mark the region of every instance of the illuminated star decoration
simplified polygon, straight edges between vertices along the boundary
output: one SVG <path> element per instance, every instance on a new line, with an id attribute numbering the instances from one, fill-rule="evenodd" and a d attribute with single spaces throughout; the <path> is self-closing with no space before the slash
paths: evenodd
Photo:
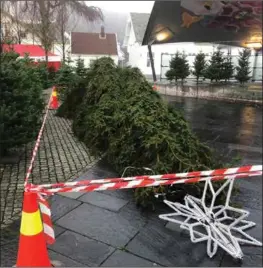
<path id="1" fill-rule="evenodd" d="M 261 242 L 248 235 L 245 231 L 246 230 L 256 225 L 254 222 L 245 220 L 248 216 L 249 212 L 245 210 L 232 207 L 229 205 L 231 194 L 233 187 L 234 179 L 230 179 L 225 181 L 223 185 L 216 191 L 214 189 L 211 180 L 206 180 L 204 189 L 201 200 L 189 195 L 185 196 L 185 204 L 175 203 L 165 200 L 163 201 L 176 212 L 174 213 L 158 215 L 160 218 L 170 222 L 178 223 L 182 229 L 188 230 L 190 234 L 190 238 L 193 243 L 207 241 L 207 254 L 211 259 L 216 253 L 219 246 L 235 258 L 242 259 L 243 254 L 239 244 L 245 244 L 257 246 L 262 246 Z M 228 188 L 225 204 L 223 205 L 215 205 L 216 198 L 226 188 Z M 206 205 L 207 191 L 210 190 L 212 194 L 212 199 L 209 205 Z"/>

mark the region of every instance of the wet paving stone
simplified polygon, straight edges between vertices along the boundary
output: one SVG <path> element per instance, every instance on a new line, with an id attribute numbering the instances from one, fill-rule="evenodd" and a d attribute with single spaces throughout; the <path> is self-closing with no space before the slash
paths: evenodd
<path id="1" fill-rule="evenodd" d="M 263 180 L 261 176 L 260 179 L 253 178 L 249 179 L 246 180 L 248 181 L 242 181 L 241 183 L 237 183 L 235 184 L 240 185 L 238 189 L 239 189 L 239 193 L 237 195 L 233 196 L 231 200 L 235 203 L 239 203 L 242 207 L 245 206 L 250 210 L 255 210 L 253 209 L 260 210 L 262 213 L 262 189 L 260 184 L 257 190 L 256 188 L 257 186 L 256 180 Z M 245 188 L 244 185 L 248 185 L 246 184 L 251 184 Z"/>
<path id="2" fill-rule="evenodd" d="M 91 266 L 99 266 L 114 250 L 114 248 L 94 240 L 73 232 L 67 231 L 59 236 L 55 244 L 50 248 L 54 251 L 62 254 L 69 257 L 69 258 L 86 265 Z"/>
<path id="3" fill-rule="evenodd" d="M 232 256 L 226 255 L 224 258 L 221 264 L 222 267 L 262 267 L 263 265 L 262 254 L 260 255 L 245 255 L 242 260 L 236 260 L 231 257 Z"/>
<path id="4" fill-rule="evenodd" d="M 0 266 L 3 267 L 11 267 L 15 265 L 17 260 L 16 261 L 17 257 L 18 241 L 12 243 L 10 243 L 6 245 L 2 246 L 1 244 L 0 257 Z"/>
<path id="5" fill-rule="evenodd" d="M 21 222 L 20 219 L 19 220 L 13 221 L 10 225 L 6 227 L 1 229 L 0 233 L 1 247 L 2 249 L 2 246 L 12 243 L 16 244 L 17 243 L 19 238 L 20 222 Z"/>
<path id="6" fill-rule="evenodd" d="M 207 255 L 206 250 L 206 245 L 201 243 L 193 244 L 190 240 L 180 236 L 181 235 L 169 230 L 163 226 L 157 225 L 151 223 L 146 225 L 140 232 L 127 246 L 128 251 L 142 257 L 152 261 L 162 266 L 167 266 L 171 267 L 176 266 L 182 267 L 183 266 L 195 266 L 203 267 L 208 266 L 212 267 L 219 266 L 222 256 L 223 252 L 219 252 L 219 253 L 214 259 L 210 260 Z"/>
<path id="7" fill-rule="evenodd" d="M 77 199 L 86 193 L 82 192 L 66 192 L 64 193 L 59 193 L 57 194 L 68 198 Z"/>
<path id="8" fill-rule="evenodd" d="M 64 197 L 62 196 L 56 195 L 52 197 L 49 202 L 51 207 L 52 215 L 52 220 L 55 221 L 57 220 L 81 204 L 81 202 L 79 201 Z"/>
<path id="9" fill-rule="evenodd" d="M 62 227 L 54 224 L 53 226 L 55 235 L 56 238 L 65 231 L 67 230 Z"/>
<path id="10" fill-rule="evenodd" d="M 135 228 L 128 220 L 121 216 L 117 213 L 113 212 L 97 207 L 84 203 L 58 220 L 57 224 L 63 227 L 87 236 L 110 245 L 117 247 L 123 247 L 138 232 L 138 228 Z"/>
<path id="11" fill-rule="evenodd" d="M 124 251 L 116 250 L 102 265 L 102 267 L 155 267 L 158 266 L 154 263 Z"/>
<path id="12" fill-rule="evenodd" d="M 133 198 L 134 196 L 134 191 L 130 189 L 124 189 L 120 190 L 113 190 L 103 191 L 103 194 L 109 195 L 115 197 L 126 200 L 129 200 Z"/>
<path id="13" fill-rule="evenodd" d="M 62 267 L 87 267 L 87 265 L 79 263 L 79 262 L 74 261 L 74 260 L 67 257 L 61 254 L 51 250 L 49 250 L 49 257 L 51 261 L 55 266 Z"/>
<path id="14" fill-rule="evenodd" d="M 117 212 L 118 211 L 124 206 L 128 203 L 128 201 L 115 197 L 107 195 L 103 194 L 105 193 L 95 192 L 91 192 L 85 194 L 78 199 L 80 201 L 106 209 Z"/>

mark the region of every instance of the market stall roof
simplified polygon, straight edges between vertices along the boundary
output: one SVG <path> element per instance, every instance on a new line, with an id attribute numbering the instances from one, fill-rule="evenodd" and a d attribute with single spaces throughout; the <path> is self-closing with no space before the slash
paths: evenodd
<path id="1" fill-rule="evenodd" d="M 19 59 L 25 57 L 25 54 L 29 54 L 29 57 L 36 63 L 40 61 L 45 61 L 45 51 L 41 47 L 37 45 L 17 44 L 4 44 L 3 46 L 3 50 L 6 51 L 12 51 L 12 50 L 20 55 Z M 49 58 L 48 59 L 48 67 L 53 67 L 56 72 L 60 67 L 61 65 L 61 57 L 50 52 L 48 54 Z"/>
<path id="2" fill-rule="evenodd" d="M 209 42 L 229 44 L 252 47 L 261 47 L 262 41 L 262 1 L 218 1 L 177 0 L 173 1 L 156 1 L 153 7 L 149 21 L 143 39 L 142 45 L 182 42 Z"/>
<path id="3" fill-rule="evenodd" d="M 3 46 L 3 50 L 6 51 L 10 51 L 12 50 L 19 54 L 19 55 L 23 57 L 26 55 L 24 54 L 29 54 L 30 57 L 44 57 L 45 55 L 45 51 L 40 46 L 36 45 L 18 44 L 6 44 L 4 45 Z M 54 54 L 50 52 L 49 51 L 48 56 L 58 56 Z"/>

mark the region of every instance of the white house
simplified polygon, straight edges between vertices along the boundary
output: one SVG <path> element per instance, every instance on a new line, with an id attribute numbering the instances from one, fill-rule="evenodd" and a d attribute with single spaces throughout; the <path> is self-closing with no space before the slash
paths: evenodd
<path id="1" fill-rule="evenodd" d="M 115 64 L 118 64 L 118 50 L 116 34 L 114 33 L 105 33 L 104 28 L 105 27 L 101 27 L 101 33 L 91 33 L 75 32 L 71 32 L 71 49 L 70 53 L 71 55 L 71 59 L 74 63 L 80 56 L 84 61 L 85 67 L 89 67 L 91 62 L 94 60 L 104 56 L 110 57 L 114 60 Z"/>
<path id="2" fill-rule="evenodd" d="M 168 69 L 171 58 L 177 51 L 186 53 L 190 66 L 192 65 L 196 54 L 201 51 L 207 55 L 207 60 L 216 48 L 220 47 L 223 52 L 231 54 L 234 64 L 237 64 L 237 58 L 240 47 L 226 46 L 208 43 L 172 43 L 166 44 L 152 45 L 152 50 L 156 75 L 158 80 L 165 79 L 165 74 Z M 147 78 L 152 79 L 152 70 L 147 46 L 141 46 L 150 15 L 145 13 L 130 13 L 126 26 L 123 47 L 128 53 L 127 65 L 134 67 L 138 67 Z M 262 54 L 256 59 L 258 68 L 255 74 L 257 80 L 262 80 Z M 250 59 L 251 63 L 251 68 L 253 68 L 255 59 L 252 55 Z"/>

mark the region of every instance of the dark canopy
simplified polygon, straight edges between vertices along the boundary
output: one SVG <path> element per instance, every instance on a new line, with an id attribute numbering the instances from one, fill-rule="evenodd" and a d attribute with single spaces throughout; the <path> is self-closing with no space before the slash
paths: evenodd
<path id="1" fill-rule="evenodd" d="M 234 45 L 247 46 L 247 43 L 262 42 L 262 1 L 218 1 L 183 0 L 179 1 L 156 1 L 153 8 L 145 33 L 142 45 L 181 42 L 207 42 L 222 43 L 229 42 Z M 163 35 L 159 38 L 156 37 L 161 34 Z"/>

